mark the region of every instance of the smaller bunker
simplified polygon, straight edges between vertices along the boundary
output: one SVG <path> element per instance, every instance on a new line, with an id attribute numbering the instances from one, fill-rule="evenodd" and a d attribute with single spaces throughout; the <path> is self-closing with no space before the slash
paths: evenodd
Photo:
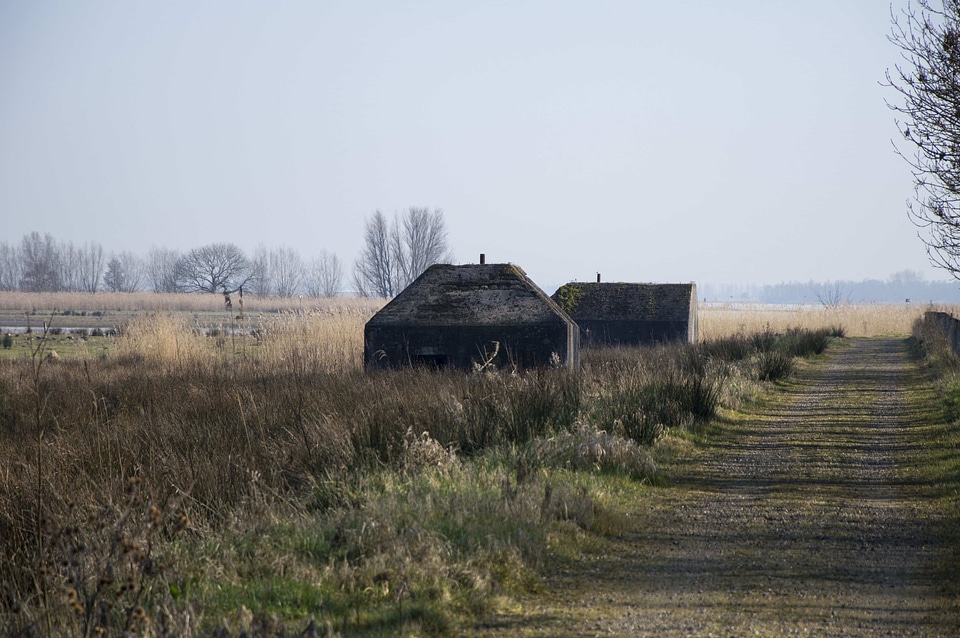
<path id="1" fill-rule="evenodd" d="M 556 365 L 572 368 L 579 366 L 579 328 L 561 308 L 526 276 L 523 270 L 512 264 L 482 264 L 476 265 L 433 265 L 385 306 L 367 322 L 364 332 L 364 359 L 367 367 L 395 367 L 421 365 L 467 369 L 488 364 L 499 367 L 514 366 L 528 368 Z"/>
<path id="2" fill-rule="evenodd" d="M 696 284 L 602 283 L 569 283 L 559 288 L 552 297 L 580 327 L 582 344 L 586 346 L 638 345 L 678 341 L 696 343 L 698 338 L 698 309 Z"/>

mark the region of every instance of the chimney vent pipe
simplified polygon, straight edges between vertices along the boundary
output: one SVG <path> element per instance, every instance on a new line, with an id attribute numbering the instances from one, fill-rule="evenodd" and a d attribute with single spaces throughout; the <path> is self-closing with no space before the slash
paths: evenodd
<path id="1" fill-rule="evenodd" d="M 480 255 L 480 265 L 484 265 L 485 263 L 485 255 L 486 254 L 482 253 Z"/>
<path id="2" fill-rule="evenodd" d="M 601 283 L 601 275 L 598 271 L 597 276 L 597 283 Z"/>

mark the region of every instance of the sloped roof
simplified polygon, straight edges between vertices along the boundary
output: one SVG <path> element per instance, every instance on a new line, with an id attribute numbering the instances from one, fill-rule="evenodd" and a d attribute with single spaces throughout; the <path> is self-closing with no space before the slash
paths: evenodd
<path id="1" fill-rule="evenodd" d="M 529 279 L 522 269 L 512 264 L 450 265 L 438 264 L 432 266 L 378 312 L 368 323 L 375 325 L 457 325 L 474 326 L 512 324 L 532 324 L 570 320 L 557 304 Z"/>
<path id="2" fill-rule="evenodd" d="M 630 283 L 569 283 L 558 289 L 552 297 L 575 320 L 689 321 L 692 304 L 696 303 L 696 287 L 694 283 L 674 284 Z"/>

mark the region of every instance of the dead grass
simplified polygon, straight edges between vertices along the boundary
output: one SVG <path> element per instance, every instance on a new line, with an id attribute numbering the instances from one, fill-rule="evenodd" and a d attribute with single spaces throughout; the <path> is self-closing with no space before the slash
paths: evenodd
<path id="1" fill-rule="evenodd" d="M 170 293 L 139 292 L 135 293 L 117 293 L 109 292 L 87 293 L 78 292 L 38 293 L 0 291 L 0 312 L 32 312 L 41 315 L 66 311 L 87 312 L 106 312 L 119 311 L 142 312 L 213 312 L 225 310 L 224 297 L 220 294 Z M 249 294 L 243 297 L 245 314 L 324 310 L 344 308 L 371 310 L 371 314 L 383 305 L 384 300 L 349 297 L 322 298 L 296 297 L 271 297 L 259 298 Z M 239 313 L 238 296 L 232 295 L 233 313 Z"/>
<path id="2" fill-rule="evenodd" d="M 74 600 L 98 598 L 93 580 L 115 560 L 103 524 L 118 525 L 131 477 L 139 482 L 138 518 L 153 505 L 191 523 L 174 535 L 142 529 L 133 540 L 154 543 L 145 556 L 163 556 L 162 576 L 147 559 L 123 566 L 163 584 L 142 588 L 134 606 L 126 591 L 110 595 L 130 609 L 109 622 L 119 631 L 139 606 L 157 623 L 159 606 L 170 626 L 212 628 L 226 621 L 231 635 L 260 625 L 262 635 L 285 635 L 279 628 L 296 622 L 296 634 L 311 617 L 345 633 L 379 635 L 383 630 L 414 635 L 450 634 L 456 619 L 486 613 L 505 596 L 537 587 L 539 569 L 556 556 L 577 557 L 576 545 L 618 530 L 623 522 L 606 504 L 612 492 L 633 493 L 656 473 L 655 457 L 626 435 L 624 419 L 642 419 L 637 410 L 653 410 L 638 384 L 638 399 L 595 407 L 627 374 L 637 382 L 660 377 L 653 368 L 661 365 L 673 375 L 707 376 L 725 402 L 745 394 L 730 384 L 755 378 L 750 356 L 728 365 L 702 360 L 706 355 L 694 348 L 620 349 L 604 359 L 592 356 L 580 373 L 553 369 L 530 374 L 437 372 L 426 370 L 364 372 L 362 366 L 362 330 L 372 304 L 254 315 L 220 324 L 210 337 L 191 313 L 162 310 L 143 313 L 125 326 L 108 353 L 46 362 L 39 368 L 29 354 L 0 361 L 0 633 L 41 627 L 47 614 L 59 615 L 50 626 L 76 627 Z M 66 570 L 43 565 L 45 535 L 74 538 L 79 545 L 101 548 L 82 591 L 70 595 Z M 657 390 L 671 405 L 652 425 L 680 429 L 697 420 L 674 393 Z M 56 602 L 44 592 L 58 590 Z"/>
<path id="3" fill-rule="evenodd" d="M 700 340 L 708 341 L 738 334 L 752 334 L 766 331 L 785 332 L 792 327 L 807 330 L 830 329 L 842 327 L 847 337 L 868 337 L 875 336 L 910 335 L 914 322 L 928 310 L 959 311 L 957 307 L 886 304 L 845 304 L 837 307 L 754 304 L 701 304 L 699 320 Z"/>

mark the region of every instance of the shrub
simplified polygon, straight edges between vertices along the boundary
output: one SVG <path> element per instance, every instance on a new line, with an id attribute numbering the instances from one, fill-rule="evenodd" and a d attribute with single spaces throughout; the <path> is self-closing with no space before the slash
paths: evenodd
<path id="1" fill-rule="evenodd" d="M 613 370 L 602 370 L 605 379 L 599 379 L 600 390 L 591 405 L 589 417 L 600 428 L 626 436 L 643 445 L 650 445 L 662 435 L 666 428 L 676 427 L 687 428 L 712 419 L 719 409 L 725 372 L 724 364 L 712 363 L 703 356 L 703 350 L 686 346 L 639 349 L 641 364 L 629 367 L 617 365 Z"/>
<path id="2" fill-rule="evenodd" d="M 768 326 L 764 331 L 755 333 L 751 338 L 754 351 L 759 352 L 765 352 L 775 348 L 778 342 L 778 338 L 776 334 L 771 331 Z"/>
<path id="3" fill-rule="evenodd" d="M 734 362 L 746 359 L 754 352 L 754 346 L 746 337 L 741 334 L 703 342 L 699 347 L 700 351 L 705 358 L 710 359 L 715 359 L 727 362 Z"/>
<path id="4" fill-rule="evenodd" d="M 779 350 L 765 351 L 758 353 L 756 366 L 758 379 L 762 381 L 775 381 L 784 379 L 788 377 L 793 373 L 795 366 L 793 357 Z"/>
<path id="5" fill-rule="evenodd" d="M 789 356 L 802 357 L 821 354 L 825 351 L 829 344 L 830 337 L 828 329 L 809 330 L 791 329 L 776 340 L 776 349 Z"/>

